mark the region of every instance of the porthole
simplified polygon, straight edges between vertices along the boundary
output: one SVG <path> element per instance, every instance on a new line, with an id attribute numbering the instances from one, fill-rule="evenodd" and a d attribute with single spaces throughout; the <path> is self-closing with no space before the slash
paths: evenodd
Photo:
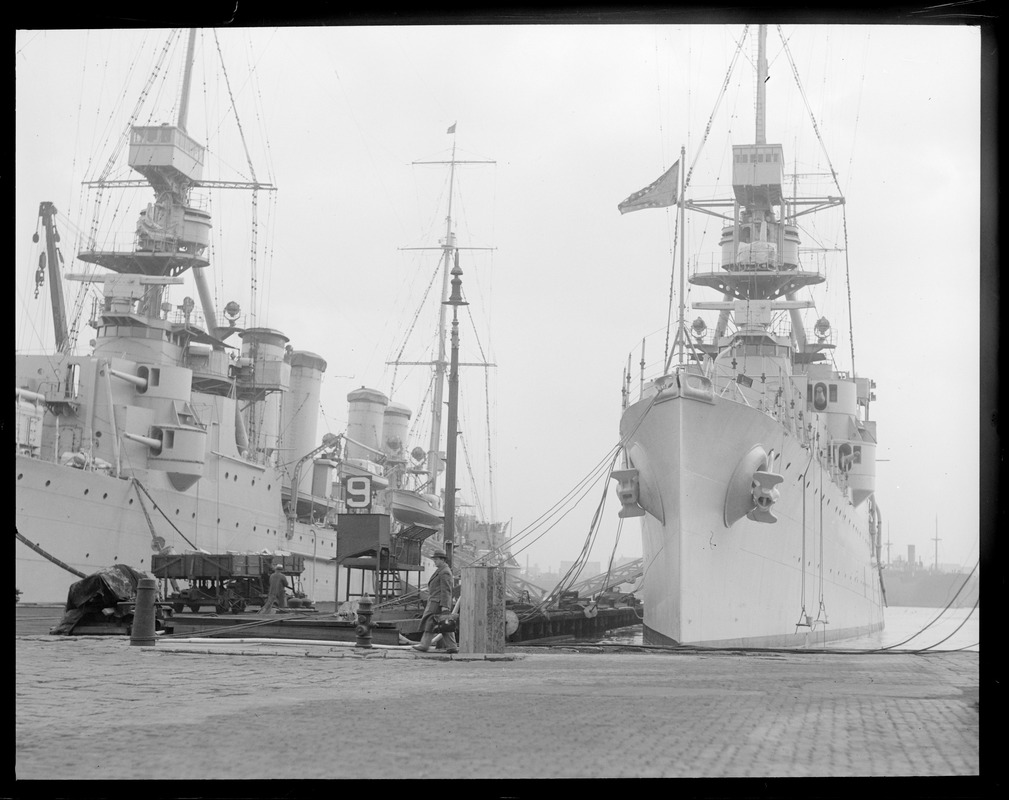
<path id="1" fill-rule="evenodd" d="M 49 487 L 51 483 L 51 480 L 46 480 L 45 484 L 44 485 L 45 487 Z"/>
<path id="2" fill-rule="evenodd" d="M 230 473 L 228 472 L 226 472 L 225 475 L 225 479 L 228 479 L 230 477 Z"/>
<path id="3" fill-rule="evenodd" d="M 16 479 L 20 481 L 23 477 L 23 473 L 19 473 Z"/>
<path id="4" fill-rule="evenodd" d="M 175 513 L 177 517 L 180 514 L 180 510 L 181 509 L 177 508 Z"/>
<path id="5" fill-rule="evenodd" d="M 89 489 L 85 489 L 84 491 L 84 495 L 86 496 L 88 495 L 90 490 Z"/>
<path id="6" fill-rule="evenodd" d="M 134 503 L 134 499 L 132 498 L 130 498 L 128 502 L 129 505 L 131 505 Z"/>
<path id="7" fill-rule="evenodd" d="M 108 495 L 108 493 L 103 493 L 102 499 L 104 500 L 107 499 Z"/>
<path id="8" fill-rule="evenodd" d="M 237 472 L 233 478 L 236 483 L 238 479 L 238 477 Z"/>

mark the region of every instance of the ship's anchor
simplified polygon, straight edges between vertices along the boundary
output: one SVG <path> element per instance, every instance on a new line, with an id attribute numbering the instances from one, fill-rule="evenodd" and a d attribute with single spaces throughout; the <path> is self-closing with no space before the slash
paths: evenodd
<path id="1" fill-rule="evenodd" d="M 612 472 L 610 477 L 618 482 L 617 494 L 622 506 L 617 515 L 621 518 L 643 516 L 646 512 L 639 504 L 639 476 L 638 469 L 616 470 Z"/>
<path id="2" fill-rule="evenodd" d="M 777 485 L 784 480 L 780 474 L 769 472 L 773 458 L 773 449 L 770 454 L 757 444 L 741 458 L 729 482 L 724 503 L 723 518 L 726 527 L 730 527 L 744 516 L 753 521 L 765 523 L 774 523 L 778 519 L 770 512 L 780 495 Z"/>

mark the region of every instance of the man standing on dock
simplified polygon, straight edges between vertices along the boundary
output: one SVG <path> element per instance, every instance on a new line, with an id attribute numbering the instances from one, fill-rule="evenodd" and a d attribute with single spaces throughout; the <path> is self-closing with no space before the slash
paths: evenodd
<path id="1" fill-rule="evenodd" d="M 281 608 L 286 607 L 286 589 L 288 585 L 287 579 L 283 572 L 283 567 L 282 563 L 275 563 L 273 572 L 270 576 L 268 597 L 259 614 L 271 613 L 274 605 Z"/>
<path id="2" fill-rule="evenodd" d="M 454 578 L 447 561 L 447 554 L 441 550 L 433 552 L 431 558 L 436 566 L 436 570 L 430 579 L 428 585 L 428 600 L 422 618 L 422 626 L 423 630 L 421 642 L 412 648 L 421 652 L 426 652 L 430 649 L 434 636 L 433 628 L 438 614 L 448 614 L 452 610 Z M 443 643 L 448 653 L 457 653 L 458 649 L 454 634 L 450 632 L 442 632 Z"/>

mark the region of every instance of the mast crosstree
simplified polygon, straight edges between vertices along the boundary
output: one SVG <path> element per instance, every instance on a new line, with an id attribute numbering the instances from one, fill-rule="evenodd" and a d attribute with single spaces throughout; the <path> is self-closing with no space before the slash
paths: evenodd
<path id="1" fill-rule="evenodd" d="M 439 302 L 439 321 L 437 335 L 437 349 L 434 359 L 430 361 L 413 361 L 393 360 L 386 364 L 398 366 L 432 366 L 435 372 L 434 379 L 431 428 L 427 458 L 428 493 L 437 494 L 438 477 L 444 468 L 440 450 L 445 382 L 449 364 L 446 346 L 447 328 L 447 306 L 451 304 L 449 290 L 453 265 L 458 268 L 458 253 L 462 250 L 493 250 L 493 247 L 461 247 L 457 245 L 452 216 L 455 169 L 457 165 L 474 164 L 496 164 L 490 160 L 456 160 L 456 146 L 453 140 L 452 157 L 447 161 L 415 161 L 413 165 L 449 165 L 448 210 L 446 216 L 445 236 L 438 247 L 407 247 L 400 250 L 441 250 L 442 287 Z M 493 367 L 497 364 L 486 362 L 459 362 L 458 366 Z"/>

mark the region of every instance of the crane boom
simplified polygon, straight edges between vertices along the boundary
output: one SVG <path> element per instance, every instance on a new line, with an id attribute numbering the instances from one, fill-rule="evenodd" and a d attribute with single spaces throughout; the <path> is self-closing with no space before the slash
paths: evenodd
<path id="1" fill-rule="evenodd" d="M 57 210 L 52 202 L 44 201 L 40 203 L 39 213 L 45 233 L 46 252 L 40 255 L 39 269 L 37 275 L 37 282 L 41 282 L 46 271 L 48 273 L 50 294 L 57 352 L 62 353 L 66 351 L 69 340 L 62 280 L 59 267 L 62 263 L 62 255 L 57 245 L 60 239 L 55 222 Z"/>

